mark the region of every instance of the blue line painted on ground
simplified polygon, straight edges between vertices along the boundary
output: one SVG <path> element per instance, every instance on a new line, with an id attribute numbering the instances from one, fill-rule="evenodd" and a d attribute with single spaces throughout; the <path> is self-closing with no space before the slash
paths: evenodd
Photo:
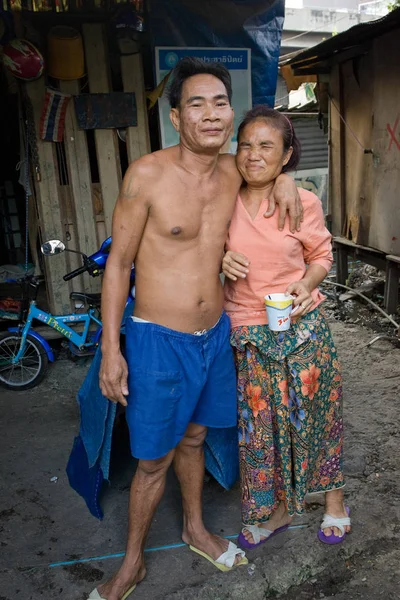
<path id="1" fill-rule="evenodd" d="M 49 564 L 48 567 L 52 568 L 57 567 L 64 566 L 68 566 L 80 563 L 92 562 L 105 560 L 118 558 L 122 558 L 125 556 L 125 552 L 118 553 L 106 555 L 66 561 L 57 562 Z M 181 548 L 187 545 L 183 543 L 177 543 L 173 544 L 155 547 L 145 548 L 144 553 Z M 301 529 L 307 527 L 307 525 L 297 525 L 293 526 L 290 526 L 289 529 Z M 225 536 L 224 535 L 225 539 L 234 539 L 238 537 L 238 533 L 234 535 Z"/>

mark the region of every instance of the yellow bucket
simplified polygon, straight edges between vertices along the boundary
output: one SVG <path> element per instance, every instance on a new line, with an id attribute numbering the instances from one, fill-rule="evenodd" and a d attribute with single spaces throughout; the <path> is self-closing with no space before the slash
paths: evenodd
<path id="1" fill-rule="evenodd" d="M 48 75 L 55 78 L 66 81 L 78 79 L 84 76 L 84 54 L 82 38 L 79 31 L 71 27 L 62 26 L 58 26 L 53 28 L 49 31 L 48 38 Z"/>

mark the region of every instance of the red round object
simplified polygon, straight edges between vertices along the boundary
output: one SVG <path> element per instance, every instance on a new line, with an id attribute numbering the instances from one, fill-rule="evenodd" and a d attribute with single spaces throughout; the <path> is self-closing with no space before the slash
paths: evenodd
<path id="1" fill-rule="evenodd" d="M 38 79 L 42 74 L 44 69 L 44 60 L 42 55 L 38 49 L 33 44 L 26 40 L 20 39 L 14 39 L 3 47 L 3 61 L 5 65 L 15 77 L 27 81 Z"/>

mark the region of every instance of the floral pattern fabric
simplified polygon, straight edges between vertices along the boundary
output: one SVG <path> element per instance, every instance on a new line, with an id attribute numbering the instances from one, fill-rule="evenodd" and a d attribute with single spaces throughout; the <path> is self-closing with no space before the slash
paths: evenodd
<path id="1" fill-rule="evenodd" d="M 239 442 L 242 502 L 242 519 L 244 524 L 256 524 L 267 520 L 281 501 L 285 501 L 290 515 L 303 513 L 306 493 L 329 491 L 343 486 L 342 457 L 343 445 L 342 396 L 342 380 L 336 351 L 329 328 L 321 311 L 316 309 L 296 322 L 286 332 L 271 332 L 266 325 L 244 326 L 233 328 L 231 336 L 238 373 Z"/>

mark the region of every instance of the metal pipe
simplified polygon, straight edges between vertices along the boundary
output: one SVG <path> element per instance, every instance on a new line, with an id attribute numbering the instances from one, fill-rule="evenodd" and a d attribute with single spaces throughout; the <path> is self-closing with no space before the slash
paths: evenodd
<path id="1" fill-rule="evenodd" d="M 373 301 L 363 294 L 346 285 L 331 281 L 327 280 L 323 280 L 323 284 L 327 284 L 343 288 L 351 291 L 357 295 L 362 298 L 371 305 L 395 326 L 398 331 L 400 329 L 400 325 L 387 313 L 382 309 Z"/>
<path id="2" fill-rule="evenodd" d="M 389 336 L 382 334 L 380 334 L 374 338 L 369 342 L 366 345 L 362 346 L 361 350 L 368 347 L 372 346 L 375 342 L 381 339 L 385 339 L 389 341 L 393 341 L 395 338 L 392 337 L 394 336 Z M 399 376 L 400 376 L 400 375 L 396 375 Z"/>

